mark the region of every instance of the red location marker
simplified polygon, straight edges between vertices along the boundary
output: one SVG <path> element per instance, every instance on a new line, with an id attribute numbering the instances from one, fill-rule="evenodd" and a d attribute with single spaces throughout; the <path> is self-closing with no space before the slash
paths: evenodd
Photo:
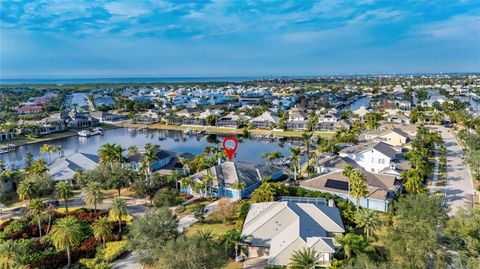
<path id="1" fill-rule="evenodd" d="M 238 142 L 236 138 L 232 137 L 226 137 L 223 141 L 223 147 L 225 151 L 226 152 L 229 159 L 231 161 L 236 150 L 238 146 Z M 226 146 L 226 142 L 228 142 L 229 141 L 233 141 L 235 144 L 233 148 L 230 148 Z"/>

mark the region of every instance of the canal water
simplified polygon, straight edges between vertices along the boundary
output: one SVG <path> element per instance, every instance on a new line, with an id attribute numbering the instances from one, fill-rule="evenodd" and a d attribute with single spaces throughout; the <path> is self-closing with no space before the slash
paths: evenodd
<path id="1" fill-rule="evenodd" d="M 67 156 L 77 151 L 83 153 L 96 154 L 100 146 L 106 143 L 116 143 L 121 145 L 124 150 L 130 146 L 134 145 L 142 149 L 146 143 L 159 144 L 160 148 L 180 153 L 188 152 L 196 155 L 201 153 L 206 146 L 216 145 L 220 146 L 225 136 L 215 135 L 204 136 L 186 135 L 180 131 L 154 130 L 134 132 L 130 131 L 125 127 L 106 131 L 103 136 L 96 136 L 85 138 L 76 136 L 72 137 L 59 139 L 48 142 L 48 144 L 60 145 L 65 156 Z M 293 141 L 277 140 L 273 141 L 263 141 L 251 139 L 244 139 L 239 142 L 235 159 L 238 160 L 247 161 L 261 164 L 265 162 L 261 157 L 264 152 L 279 151 L 285 156 L 290 156 L 289 149 Z M 40 148 L 44 143 L 42 142 L 18 147 L 16 151 L 0 155 L 0 160 L 3 160 L 9 168 L 22 166 L 26 154 L 30 152 L 34 155 L 35 159 L 42 157 L 40 153 Z M 60 155 L 53 153 L 52 159 Z M 43 157 L 48 161 L 48 156 Z"/>

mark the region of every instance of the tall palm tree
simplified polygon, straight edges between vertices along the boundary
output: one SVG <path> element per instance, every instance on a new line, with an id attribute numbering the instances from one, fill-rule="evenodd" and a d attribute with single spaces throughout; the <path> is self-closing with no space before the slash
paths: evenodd
<path id="1" fill-rule="evenodd" d="M 205 195 L 208 196 L 208 191 L 209 187 L 215 178 L 214 174 L 208 170 L 207 171 L 207 175 L 204 176 L 202 180 L 203 185 L 204 183 L 205 191 Z"/>
<path id="2" fill-rule="evenodd" d="M 265 165 L 268 165 L 270 160 L 270 153 L 268 152 L 266 152 L 262 154 L 261 157 L 261 158 L 265 160 Z"/>
<path id="3" fill-rule="evenodd" d="M 307 247 L 300 250 L 294 251 L 294 252 L 291 257 L 290 260 L 289 268 L 302 269 L 314 269 L 319 266 L 320 266 L 320 260 L 316 251 L 312 248 Z"/>
<path id="4" fill-rule="evenodd" d="M 278 151 L 274 151 L 270 153 L 270 158 L 273 162 L 274 161 L 278 160 L 284 157 L 282 153 Z"/>
<path id="5" fill-rule="evenodd" d="M 69 216 L 64 218 L 58 219 L 50 232 L 53 245 L 60 250 L 66 250 L 67 254 L 67 269 L 71 264 L 71 249 L 80 243 L 82 236 L 81 226 L 77 218 Z"/>
<path id="6" fill-rule="evenodd" d="M 52 153 L 58 153 L 60 157 L 60 154 L 62 150 L 62 146 L 60 145 L 53 145 L 52 149 Z"/>
<path id="7" fill-rule="evenodd" d="M 355 216 L 355 222 L 357 223 L 357 227 L 359 228 L 363 228 L 367 238 L 368 239 L 370 235 L 376 231 L 381 224 L 377 211 L 372 210 L 368 209 L 365 208 L 358 211 L 357 212 Z"/>
<path id="8" fill-rule="evenodd" d="M 73 195 L 73 188 L 69 181 L 63 181 L 58 183 L 57 183 L 55 187 L 57 197 L 60 199 L 63 199 L 65 204 L 65 209 L 68 214 L 68 198 L 72 197 Z"/>
<path id="9" fill-rule="evenodd" d="M 17 246 L 14 242 L 13 240 L 8 240 L 0 244 L 0 269 L 17 269 L 21 264 L 19 257 Z"/>
<path id="10" fill-rule="evenodd" d="M 178 182 L 180 177 L 180 173 L 176 170 L 173 170 L 169 176 L 167 176 L 168 183 L 169 185 L 173 183 L 175 184 L 175 187 L 178 192 Z"/>
<path id="11" fill-rule="evenodd" d="M 46 233 L 48 234 L 50 230 L 51 226 L 51 221 L 52 217 L 56 211 L 55 205 L 49 204 L 46 209 L 45 212 L 48 216 L 48 222 L 47 229 Z"/>
<path id="12" fill-rule="evenodd" d="M 344 176 L 349 180 L 351 174 L 354 170 L 354 169 L 350 164 L 346 164 L 342 172 L 343 177 Z M 350 200 L 350 182 L 348 182 L 348 186 L 347 199 Z"/>
<path id="13" fill-rule="evenodd" d="M 185 188 L 185 187 L 189 188 L 187 187 L 193 187 L 194 183 L 193 180 L 189 177 L 185 177 L 180 180 L 180 185 Z"/>
<path id="14" fill-rule="evenodd" d="M 112 235 L 112 230 L 111 225 L 106 217 L 104 217 L 95 221 L 92 226 L 93 232 L 94 237 L 99 241 L 101 241 L 104 249 L 105 249 L 106 240 L 110 239 Z"/>
<path id="15" fill-rule="evenodd" d="M 120 197 L 115 197 L 110 208 L 109 214 L 115 219 L 118 221 L 119 225 L 119 231 L 121 234 L 121 222 L 123 217 L 127 215 L 127 210 L 126 212 L 127 206 L 127 205 L 124 199 Z"/>
<path id="16" fill-rule="evenodd" d="M 313 133 L 311 132 L 305 132 L 303 133 L 302 134 L 302 138 L 306 147 L 307 159 L 307 167 L 309 166 L 310 162 L 309 158 L 310 154 L 310 145 L 311 139 L 313 135 Z"/>
<path id="17" fill-rule="evenodd" d="M 409 169 L 409 170 L 402 172 L 400 176 L 403 181 L 403 183 L 405 190 L 409 193 L 416 194 L 421 193 L 425 191 L 425 189 L 423 185 L 423 179 L 421 173 L 416 169 Z"/>
<path id="18" fill-rule="evenodd" d="M 41 217 L 42 213 L 45 208 L 45 206 L 42 202 L 41 199 L 32 199 L 28 207 L 29 213 L 30 214 L 36 218 L 37 220 L 39 232 L 39 238 L 43 237 L 42 236 Z"/>
<path id="19" fill-rule="evenodd" d="M 155 161 L 159 160 L 158 159 L 156 155 L 159 146 L 157 145 L 154 146 L 146 147 L 146 149 L 145 153 L 143 157 L 143 160 L 141 164 L 141 168 L 145 173 L 147 183 L 148 181 L 149 186 L 151 186 L 151 176 L 152 172 L 151 167 Z"/>
<path id="20" fill-rule="evenodd" d="M 356 198 L 356 203 L 357 209 L 359 208 L 360 204 L 360 199 L 365 196 L 368 195 L 368 191 L 367 180 L 364 174 L 358 170 L 354 170 L 354 171 L 350 173 L 349 179 L 349 183 L 350 193 L 352 196 Z"/>
<path id="21" fill-rule="evenodd" d="M 179 157 L 179 160 L 182 165 L 183 173 L 183 175 L 187 175 L 188 172 L 189 174 L 190 166 L 190 161 L 188 159 L 181 157 Z"/>
<path id="22" fill-rule="evenodd" d="M 96 212 L 97 206 L 97 204 L 102 203 L 104 196 L 102 191 L 101 184 L 97 182 L 92 181 L 88 183 L 87 184 L 82 190 L 84 198 L 86 204 L 90 206 L 94 205 L 94 212 Z"/>
<path id="23" fill-rule="evenodd" d="M 52 145 L 47 144 L 43 144 L 41 148 L 40 149 L 40 153 L 43 154 L 47 154 L 49 158 L 49 163 L 51 163 L 51 154 L 54 150 L 54 146 Z"/>
<path id="24" fill-rule="evenodd" d="M 296 182 L 297 178 L 297 174 L 299 169 L 299 163 L 301 155 L 301 149 L 297 147 L 290 147 L 289 149 L 291 153 L 292 157 L 292 162 L 294 170 L 294 179 Z"/>

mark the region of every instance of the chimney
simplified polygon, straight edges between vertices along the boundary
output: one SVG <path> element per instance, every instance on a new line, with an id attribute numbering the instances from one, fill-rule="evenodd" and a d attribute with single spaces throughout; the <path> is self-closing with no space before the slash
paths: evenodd
<path id="1" fill-rule="evenodd" d="M 328 207 L 333 207 L 331 208 L 335 207 L 335 203 L 334 199 L 328 199 Z"/>

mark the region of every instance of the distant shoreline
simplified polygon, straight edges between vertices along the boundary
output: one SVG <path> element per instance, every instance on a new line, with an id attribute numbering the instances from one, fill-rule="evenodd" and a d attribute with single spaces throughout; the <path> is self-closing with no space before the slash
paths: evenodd
<path id="1" fill-rule="evenodd" d="M 336 77 L 368 77 L 391 76 L 418 76 L 431 75 L 436 76 L 449 75 L 453 76 L 480 75 L 480 72 L 454 72 L 450 73 L 415 73 L 379 74 L 341 74 L 319 75 L 271 75 L 249 76 L 227 76 L 183 77 L 139 77 L 105 78 L 26 78 L 24 79 L 20 78 L 0 79 L 0 85 L 64 85 L 87 84 L 137 84 L 188 83 L 240 83 L 259 80 L 288 79 L 308 79 Z"/>

